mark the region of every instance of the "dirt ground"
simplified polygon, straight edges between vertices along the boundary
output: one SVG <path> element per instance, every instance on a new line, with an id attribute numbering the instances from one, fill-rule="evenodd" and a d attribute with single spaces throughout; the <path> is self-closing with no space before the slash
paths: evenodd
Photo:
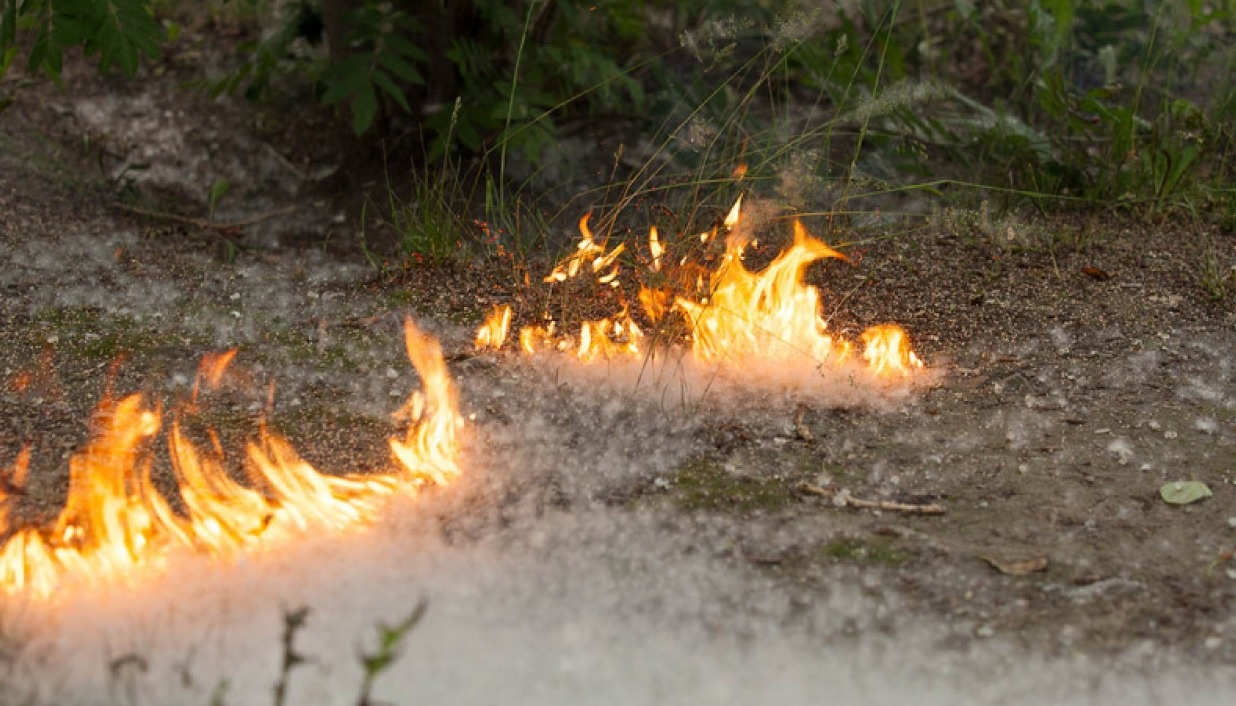
<path id="1" fill-rule="evenodd" d="M 851 335 L 874 322 L 899 321 L 937 379 L 902 396 L 842 397 L 801 389 L 700 391 L 673 405 L 614 383 L 591 391 L 561 363 L 531 363 L 510 354 L 471 355 L 471 331 L 491 302 L 531 299 L 502 262 L 379 273 L 359 250 L 356 194 L 330 186 L 331 151 L 307 148 L 291 132 L 261 127 L 253 108 L 182 93 L 172 82 L 128 86 L 94 82 L 62 95 L 49 88 L 26 89 L 0 118 L 1 369 L 8 384 L 0 394 L 0 464 L 9 464 L 23 444 L 33 443 L 32 479 L 13 509 L 18 522 L 47 522 L 64 501 L 68 454 L 87 437 L 89 414 L 119 357 L 112 387 L 172 399 L 186 394 L 200 353 L 237 346 L 258 393 L 234 392 L 207 418 L 227 439 L 244 437 L 265 414 L 322 469 L 372 469 L 384 465 L 390 413 L 408 389 L 407 365 L 396 342 L 404 314 L 416 316 L 442 338 L 478 443 L 542 443 L 521 425 L 536 405 L 566 453 L 608 448 L 594 460 L 558 466 L 551 459 L 511 480 L 496 466 L 463 504 L 476 514 L 445 521 L 442 531 L 466 538 L 497 529 L 511 506 L 567 515 L 600 505 L 620 514 L 653 515 L 685 537 L 702 522 L 711 528 L 708 543 L 681 549 L 756 574 L 802 602 L 847 582 L 896 597 L 899 609 L 953 628 L 937 647 L 960 650 L 996 637 L 1047 656 L 1169 651 L 1201 666 L 1236 663 L 1236 561 L 1224 560 L 1236 546 L 1236 279 L 1236 234 L 1179 213 L 1149 220 L 1111 212 L 1005 219 L 978 212 L 937 212 L 928 221 L 864 234 L 860 262 L 812 269 L 838 332 Z M 847 492 L 861 499 L 939 504 L 946 512 L 938 517 L 848 508 L 802 491 L 803 484 Z M 1162 501 L 1159 486 L 1177 480 L 1204 480 L 1215 496 L 1183 508 Z M 204 224 L 208 186 L 220 177 L 234 184 L 215 219 L 260 222 L 222 229 Z M 199 215 L 179 220 L 124 210 L 134 193 L 147 210 Z M 270 381 L 280 385 L 273 410 L 263 400 Z M 1225 297 L 1206 289 L 1227 276 Z"/>

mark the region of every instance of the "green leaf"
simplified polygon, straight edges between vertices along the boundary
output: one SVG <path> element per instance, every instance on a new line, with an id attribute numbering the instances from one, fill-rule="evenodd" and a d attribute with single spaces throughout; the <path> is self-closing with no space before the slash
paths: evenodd
<path id="1" fill-rule="evenodd" d="M 17 0 L 2 0 L 4 3 L 3 14 L 0 14 L 0 52 L 4 51 L 14 43 L 16 38 L 16 27 L 17 21 L 16 16 Z"/>
<path id="2" fill-rule="evenodd" d="M 1199 481 L 1175 481 L 1164 484 L 1160 489 L 1160 495 L 1165 502 L 1175 505 L 1187 505 L 1212 496 L 1213 494 L 1206 484 Z"/>
<path id="3" fill-rule="evenodd" d="M 372 78 L 375 84 L 395 100 L 405 112 L 410 112 L 411 109 L 403 91 L 392 82 L 385 72 L 379 71 L 375 71 Z"/>
<path id="4" fill-rule="evenodd" d="M 68 35 L 60 39 L 62 46 L 81 43 L 87 55 L 99 55 L 99 69 L 105 71 L 116 65 L 130 78 L 136 73 L 141 55 L 158 57 L 160 45 L 166 38 L 166 31 L 154 18 L 145 0 L 92 0 L 84 3 L 65 2 L 62 10 L 58 7 L 58 14 L 65 15 L 56 28 L 68 21 L 70 27 L 79 32 L 81 36 L 69 41 Z"/>
<path id="5" fill-rule="evenodd" d="M 332 105 L 341 101 L 348 96 L 354 95 L 360 91 L 368 84 L 368 80 L 371 70 L 370 61 L 373 55 L 367 54 L 351 56 L 339 62 L 332 68 L 327 78 L 328 87 L 321 99 L 324 105 Z"/>
<path id="6" fill-rule="evenodd" d="M 366 83 L 353 97 L 352 103 L 353 129 L 358 136 L 366 132 L 372 124 L 377 112 L 378 104 L 376 95 L 371 84 Z"/>
<path id="7" fill-rule="evenodd" d="M 429 56 L 419 47 L 397 34 L 392 34 L 384 37 L 383 42 L 391 49 L 395 50 L 398 54 L 416 61 L 425 62 L 429 61 Z"/>
<path id="8" fill-rule="evenodd" d="M 390 51 L 377 52 L 376 56 L 379 63 L 401 79 L 410 83 L 421 84 L 424 82 L 422 77 L 418 70 L 412 64 Z"/>
<path id="9" fill-rule="evenodd" d="M 229 191 L 231 186 L 231 182 L 224 178 L 219 178 L 214 181 L 210 187 L 208 201 L 208 213 L 212 219 L 218 203 Z"/>

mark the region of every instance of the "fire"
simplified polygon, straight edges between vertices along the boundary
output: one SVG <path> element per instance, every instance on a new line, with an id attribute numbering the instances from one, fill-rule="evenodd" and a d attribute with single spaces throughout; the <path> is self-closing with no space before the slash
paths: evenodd
<path id="1" fill-rule="evenodd" d="M 660 241 L 658 231 L 656 226 L 651 226 L 649 233 L 649 248 L 652 256 L 651 265 L 652 270 L 658 272 L 661 270 L 662 257 L 666 250 Z"/>
<path id="2" fill-rule="evenodd" d="M 806 356 L 816 363 L 842 363 L 852 358 L 853 343 L 830 334 L 822 311 L 819 290 L 803 283 L 803 273 L 811 263 L 826 259 L 847 259 L 843 254 L 810 235 L 799 219 L 793 221 L 793 243 L 760 273 L 749 272 L 742 260 L 746 245 L 742 238 L 730 236 L 719 268 L 711 275 L 705 295 L 695 298 L 676 296 L 673 307 L 684 314 L 690 330 L 694 355 L 703 361 L 736 363 L 750 359 L 783 360 Z M 887 324 L 867 329 L 860 338 L 864 345 L 862 359 L 876 375 L 906 375 L 923 365 L 910 349 L 908 337 L 897 325 Z M 724 223 L 731 228 L 739 223 L 739 199 Z"/>
<path id="3" fill-rule="evenodd" d="M 518 335 L 520 349 L 528 355 L 542 351 L 573 352 L 579 360 L 586 362 L 602 357 L 641 356 L 640 342 L 644 333 L 629 314 L 628 307 L 624 306 L 615 316 L 582 322 L 577 335 L 559 333 L 556 322 L 522 327 Z M 625 252 L 625 243 L 608 250 L 606 243 L 598 243 L 589 226 L 590 214 L 585 214 L 579 221 L 581 239 L 574 252 L 559 261 L 543 281 L 552 284 L 562 283 L 590 274 L 596 283 L 616 289 L 621 286 L 619 257 Z M 510 306 L 493 307 L 483 324 L 477 329 L 474 348 L 500 350 L 505 343 L 512 316 Z M 655 242 L 655 229 L 651 236 Z"/>
<path id="4" fill-rule="evenodd" d="M 477 350 L 483 350 L 488 348 L 499 350 L 505 343 L 510 325 L 512 312 L 509 306 L 494 306 L 490 313 L 476 333 L 475 346 Z"/>
<path id="5" fill-rule="evenodd" d="M 0 551 L 0 589 L 46 596 L 72 582 L 95 583 L 159 568 L 173 550 L 184 547 L 218 557 L 266 546 L 280 538 L 315 527 L 342 531 L 377 518 L 392 494 L 448 483 L 459 475 L 457 431 L 462 424 L 451 383 L 437 342 L 419 331 L 410 320 L 405 322 L 405 341 L 409 358 L 423 380 L 424 391 L 414 392 L 400 414 L 407 424 L 404 435 L 389 442 L 398 469 L 382 474 L 326 475 L 300 457 L 290 442 L 262 426 L 244 451 L 249 483 L 234 480 L 227 470 L 223 450 L 212 431 L 210 448 L 205 451 L 189 440 L 176 413 L 167 436 L 168 450 L 184 511 L 176 512 L 152 482 L 152 445 L 163 427 L 163 413 L 137 393 L 117 400 L 107 394 L 95 412 L 90 443 L 70 459 L 69 495 L 63 510 L 51 526 L 12 528 L 7 507 L 12 488 L 20 486 L 29 464 L 29 448 L 17 457 L 5 488 L 0 489 L 0 520 L 10 537 Z M 226 354 L 205 359 L 198 378 L 215 385 L 233 356 Z"/>
<path id="6" fill-rule="evenodd" d="M 698 235 L 699 248 L 707 248 L 725 234 L 724 252 L 717 267 L 708 273 L 693 262 L 690 254 L 675 261 L 655 225 L 648 233 L 648 279 L 668 284 L 639 287 L 638 299 L 648 320 L 657 325 L 675 311 L 684 319 L 694 357 L 703 362 L 739 365 L 752 360 L 790 361 L 796 359 L 810 360 L 812 365 L 857 363 L 881 377 L 907 377 L 924 366 L 911 349 L 907 333 L 893 323 L 872 327 L 860 335 L 861 355 L 855 356 L 856 344 L 829 332 L 818 289 L 802 282 L 805 269 L 815 261 L 848 258 L 809 233 L 799 220 L 793 222 L 793 243 L 760 273 L 748 270 L 743 261 L 745 249 L 754 244 L 742 230 L 742 199 L 740 195 L 719 226 Z M 601 357 L 637 357 L 648 353 L 641 345 L 644 334 L 624 303 L 620 312 L 612 317 L 582 323 L 578 336 L 560 333 L 555 322 L 520 329 L 520 348 L 527 354 L 548 350 L 570 353 L 585 362 Z M 575 252 L 557 263 L 544 282 L 561 283 L 591 271 L 599 284 L 617 285 L 622 244 L 610 250 L 595 241 L 586 214 L 580 221 L 581 240 Z M 495 310 L 477 333 L 477 349 L 501 347 L 510 318 L 510 309 Z"/>
<path id="7" fill-rule="evenodd" d="M 618 257 L 625 251 L 625 244 L 621 244 L 606 253 L 606 243 L 597 244 L 588 224 L 591 214 L 587 213 L 579 220 L 579 227 L 582 237 L 577 246 L 577 251 L 560 262 L 543 281 L 547 283 L 562 282 L 579 275 L 586 265 L 591 273 L 597 276 L 597 282 L 615 287 L 619 286 L 618 277 L 619 272 Z"/>
<path id="8" fill-rule="evenodd" d="M 887 324 L 871 327 L 864 331 L 861 338 L 864 345 L 863 357 L 870 369 L 878 374 L 889 373 L 907 374 L 914 369 L 923 367 L 923 363 L 911 349 L 907 334 L 899 327 L 892 324 Z"/>

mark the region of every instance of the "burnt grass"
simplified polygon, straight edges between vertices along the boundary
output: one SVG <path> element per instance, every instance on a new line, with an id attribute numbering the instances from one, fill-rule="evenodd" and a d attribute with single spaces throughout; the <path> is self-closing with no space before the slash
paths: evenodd
<path id="1" fill-rule="evenodd" d="M 1236 661 L 1231 605 L 1236 598 L 1236 530 L 1236 279 L 1222 297 L 1206 287 L 1206 265 L 1236 266 L 1236 238 L 1231 231 L 1181 212 L 1152 217 L 1122 212 L 1079 211 L 996 220 L 978 212 L 939 210 L 927 219 L 863 233 L 860 262 L 811 269 L 838 332 L 851 335 L 874 323 L 899 321 L 940 380 L 891 409 L 836 408 L 822 401 L 780 405 L 753 390 L 751 407 L 694 408 L 690 455 L 670 474 L 629 477 L 578 492 L 617 508 L 715 520 L 731 540 L 718 559 L 746 564 L 788 588 L 827 591 L 829 584 L 868 571 L 921 617 L 963 626 L 963 642 L 995 634 L 1045 654 L 1120 653 L 1143 641 L 1221 663 Z M 320 467 L 362 471 L 384 467 L 391 410 L 410 385 L 398 340 L 401 318 L 413 314 L 442 337 L 454 374 L 464 380 L 463 413 L 479 413 L 477 424 L 511 425 L 525 410 L 521 399 L 479 401 L 467 394 L 516 360 L 471 358 L 470 330 L 491 303 L 539 301 L 508 261 L 481 259 L 449 265 L 409 265 L 384 273 L 369 266 L 355 239 L 361 192 L 309 183 L 283 191 L 253 176 L 234 207 L 258 212 L 290 202 L 299 206 L 296 217 L 228 231 L 113 208 L 122 191 L 199 215 L 208 181 L 195 193 L 182 182 L 118 182 L 118 165 L 140 152 L 152 163 L 176 163 L 158 144 L 143 144 L 106 119 L 85 124 L 83 107 L 119 90 L 135 101 L 139 90 L 80 79 L 72 94 L 32 88 L 0 117 L 0 234 L 7 252 L 1 281 L 0 466 L 28 442 L 33 450 L 32 480 L 13 506 L 19 522 L 48 522 L 64 501 L 68 454 L 86 441 L 90 409 L 107 386 L 170 402 L 186 395 L 198 354 L 233 345 L 241 348 L 246 384 L 220 397 L 202 420 L 239 443 L 265 417 Z M 247 135 L 245 108 L 230 104 L 208 111 L 164 81 L 139 92 L 160 129 L 178 133 L 191 154 L 240 149 L 259 161 L 263 143 L 306 170 L 318 155 L 297 152 L 295 135 Z M 842 487 L 858 498 L 943 504 L 946 515 L 924 516 L 843 508 L 800 491 L 801 484 Z M 1215 497 L 1185 508 L 1159 499 L 1160 484 L 1188 478 L 1207 482 Z M 546 490 L 553 478 L 511 492 L 548 494 L 557 512 L 587 505 L 569 490 Z M 1046 567 L 1016 576 L 993 567 L 1041 557 Z M 281 389 L 273 407 L 266 406 L 265 385 L 277 380 Z M 173 494 L 166 466 L 156 463 L 160 487 Z M 576 302 L 575 316 L 608 303 Z"/>

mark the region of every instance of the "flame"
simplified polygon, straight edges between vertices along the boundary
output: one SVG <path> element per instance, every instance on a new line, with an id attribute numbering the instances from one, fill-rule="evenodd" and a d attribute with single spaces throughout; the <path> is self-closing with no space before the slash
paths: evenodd
<path id="1" fill-rule="evenodd" d="M 0 489 L 0 522 L 11 535 L 0 551 L 0 590 L 46 596 L 70 582 L 96 583 L 160 568 L 171 551 L 185 546 L 217 557 L 266 545 L 277 539 L 313 527 L 343 530 L 375 519 L 396 492 L 413 492 L 429 483 L 444 485 L 459 476 L 457 432 L 462 423 L 438 342 L 405 321 L 405 343 L 410 360 L 422 379 L 425 390 L 413 393 L 400 415 L 408 423 L 403 437 L 389 440 L 397 470 L 382 474 L 324 475 L 298 455 L 291 443 L 261 425 L 257 438 L 245 447 L 248 485 L 231 478 L 216 434 L 207 453 L 190 441 L 178 419 L 173 419 L 166 441 L 184 511 L 177 513 L 152 483 L 153 458 L 150 447 L 162 428 L 162 412 L 136 393 L 118 400 L 105 396 L 94 414 L 91 441 L 70 459 L 69 497 L 57 520 L 48 527 L 10 527 L 8 505 L 11 488 Z M 200 376 L 216 383 L 233 354 L 204 359 Z M 29 463 L 29 448 L 20 454 L 8 476 L 19 486 Z"/>
<path id="2" fill-rule="evenodd" d="M 761 273 L 751 273 L 742 263 L 743 245 L 735 241 L 728 246 L 721 264 L 709 281 L 709 295 L 697 302 L 678 296 L 673 305 L 685 315 L 692 333 L 692 346 L 696 356 L 705 361 L 736 360 L 751 357 L 779 359 L 804 354 L 818 361 L 843 360 L 849 353 L 849 346 L 826 333 L 827 325 L 821 315 L 818 289 L 802 284 L 802 272 L 810 263 L 827 258 L 845 259 L 842 254 L 810 236 L 798 220 L 794 221 L 794 242 Z"/>
<path id="3" fill-rule="evenodd" d="M 30 455 L 30 448 L 27 444 L 19 453 L 14 461 L 11 469 L 6 472 L 0 482 L 0 526 L 7 526 L 9 521 L 11 497 L 21 493 L 28 475 Z"/>
<path id="4" fill-rule="evenodd" d="M 615 316 L 583 321 L 576 336 L 560 333 L 555 321 L 539 326 L 526 326 L 519 330 L 519 348 L 527 355 L 543 351 L 572 352 L 582 361 L 591 361 L 600 357 L 639 356 L 643 332 L 629 314 L 628 308 L 624 306 Z M 598 244 L 588 224 L 591 214 L 586 214 L 578 221 L 581 239 L 573 253 L 559 261 L 543 281 L 547 283 L 562 283 L 589 273 L 596 283 L 617 289 L 620 285 L 620 264 L 618 259 L 626 250 L 622 242 L 611 250 L 604 244 Z M 477 332 L 476 342 L 478 350 L 486 346 L 498 348 L 489 342 L 499 335 L 493 332 L 501 328 L 500 340 L 505 340 L 505 327 L 509 325 L 509 308 L 503 315 L 493 312 Z M 654 228 L 649 235 L 655 258 L 658 247 Z"/>
<path id="5" fill-rule="evenodd" d="M 861 335 L 862 355 L 855 356 L 855 343 L 832 334 L 823 315 L 819 290 L 802 282 L 805 269 L 815 261 L 848 258 L 809 233 L 798 219 L 793 222 L 793 243 L 761 272 L 751 272 L 743 263 L 744 250 L 753 243 L 748 229 L 741 228 L 743 198 L 741 194 L 720 223 L 697 237 L 706 245 L 724 235 L 725 248 L 718 266 L 709 273 L 691 253 L 676 261 L 669 257 L 669 247 L 654 225 L 649 231 L 648 279 L 662 283 L 657 286 L 641 285 L 638 298 L 646 318 L 659 325 L 673 311 L 684 317 L 694 356 L 701 361 L 737 365 L 756 359 L 780 361 L 805 358 L 815 364 L 841 364 L 851 361 L 864 364 L 874 375 L 888 377 L 907 376 L 924 366 L 911 349 L 906 332 L 892 323 L 870 328 Z M 520 347 L 527 355 L 543 351 L 573 352 L 580 360 L 644 355 L 642 344 L 644 334 L 623 303 L 621 311 L 612 317 L 582 322 L 578 335 L 562 334 L 553 320 L 544 325 L 524 327 L 519 334 Z M 616 283 L 622 245 L 610 250 L 596 243 L 585 216 L 578 222 L 582 237 L 574 253 L 557 263 L 545 281 L 559 284 L 591 270 L 599 284 Z M 494 339 L 503 340 L 510 313 L 495 311 L 477 333 L 478 349 Z"/>
<path id="6" fill-rule="evenodd" d="M 574 353 L 579 360 L 587 362 L 600 358 L 609 358 L 629 356 L 636 357 L 641 355 L 640 343 L 644 333 L 629 314 L 625 306 L 617 315 L 596 320 L 586 320 L 581 323 L 578 337 L 557 334 L 557 327 L 555 321 L 543 326 L 530 326 L 521 328 L 519 336 L 521 350 L 529 355 L 544 351 L 556 351 L 562 353 Z"/>
<path id="7" fill-rule="evenodd" d="M 863 357 L 870 369 L 879 374 L 889 373 L 908 374 L 914 369 L 923 368 L 923 363 L 911 349 L 907 335 L 898 325 L 886 324 L 871 327 L 864 331 L 861 337 L 864 347 Z"/>
<path id="8" fill-rule="evenodd" d="M 678 296 L 673 307 L 684 314 L 692 335 L 692 350 L 700 360 L 735 363 L 754 358 L 780 360 L 806 355 L 818 363 L 841 363 L 851 358 L 853 343 L 830 335 L 822 313 L 819 290 L 802 282 L 806 266 L 823 259 L 847 259 L 844 255 L 809 234 L 797 218 L 793 223 L 793 243 L 759 274 L 749 271 L 742 262 L 744 244 L 739 237 L 731 237 L 720 267 L 711 275 L 706 295 L 696 300 Z M 906 375 L 923 365 L 910 349 L 908 337 L 897 325 L 887 324 L 867 329 L 861 337 L 864 347 L 862 358 L 876 375 Z M 738 224 L 738 203 L 725 220 L 728 228 Z"/>
<path id="9" fill-rule="evenodd" d="M 482 350 L 487 349 L 500 350 L 506 341 L 511 320 L 512 312 L 511 307 L 507 305 L 502 305 L 493 307 L 483 324 L 478 328 L 475 338 L 475 350 Z"/>
<path id="10" fill-rule="evenodd" d="M 740 221 L 741 206 L 743 198 L 741 194 L 736 200 L 724 220 L 723 223 L 726 228 L 734 228 Z"/>
<path id="11" fill-rule="evenodd" d="M 426 390 L 413 393 L 401 413 L 409 420 L 404 440 L 391 439 L 390 444 L 393 453 L 403 466 L 404 481 L 418 487 L 429 481 L 439 485 L 447 484 L 461 473 L 457 465 L 458 445 L 456 430 L 464 424 L 457 411 L 455 394 L 438 341 L 419 331 L 408 318 L 405 322 L 405 344 L 409 358 L 421 376 Z"/>
<path id="12" fill-rule="evenodd" d="M 577 357 L 586 363 L 599 357 L 609 358 L 613 357 L 630 356 L 638 357 L 640 353 L 639 343 L 643 336 L 642 331 L 630 317 L 626 307 L 615 317 L 582 322 Z"/>
<path id="13" fill-rule="evenodd" d="M 237 351 L 232 349 L 222 353 L 209 353 L 204 355 L 199 363 L 198 371 L 190 397 L 190 407 L 196 405 L 202 382 L 206 381 L 207 389 L 218 389 L 225 373 L 234 359 Z"/>
<path id="14" fill-rule="evenodd" d="M 587 212 L 580 220 L 578 226 L 582 236 L 575 252 L 560 261 L 543 281 L 547 283 L 564 282 L 579 275 L 586 264 L 591 273 L 597 276 L 597 282 L 615 287 L 619 286 L 618 276 L 619 270 L 617 259 L 625 250 L 625 244 L 621 244 L 606 253 L 606 244 L 597 244 L 588 224 L 591 214 Z"/>
<path id="15" fill-rule="evenodd" d="M 649 247 L 652 255 L 651 266 L 654 271 L 661 271 L 661 261 L 662 257 L 665 252 L 665 248 L 660 241 L 658 231 L 656 226 L 651 226 L 649 233 Z"/>

